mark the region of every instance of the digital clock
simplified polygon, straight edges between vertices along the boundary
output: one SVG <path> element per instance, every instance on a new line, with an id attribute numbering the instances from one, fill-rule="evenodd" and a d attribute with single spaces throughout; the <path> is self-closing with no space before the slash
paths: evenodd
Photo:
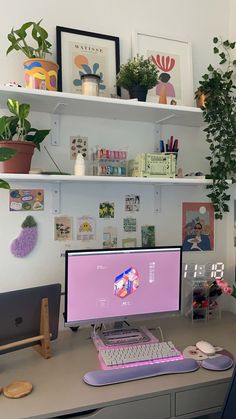
<path id="1" fill-rule="evenodd" d="M 216 262 L 218 263 L 197 264 L 193 263 L 187 264 L 183 264 L 183 278 L 194 279 L 192 278 L 211 279 L 219 279 L 223 277 L 224 273 L 224 263 L 220 262 Z"/>

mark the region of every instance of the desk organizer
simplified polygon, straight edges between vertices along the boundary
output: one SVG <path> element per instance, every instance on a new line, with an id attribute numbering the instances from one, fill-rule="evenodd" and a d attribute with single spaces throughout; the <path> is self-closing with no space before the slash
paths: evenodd
<path id="1" fill-rule="evenodd" d="M 177 153 L 141 153 L 131 160 L 129 160 L 128 167 L 128 175 L 132 177 L 163 177 L 174 178 L 176 173 L 176 157 Z"/>
<path id="2" fill-rule="evenodd" d="M 117 149 L 115 150 L 103 148 L 98 145 L 92 153 L 93 175 L 98 176 L 127 176 L 127 149 L 121 149 L 123 150 Z"/>
<path id="3" fill-rule="evenodd" d="M 194 279 L 186 279 L 184 285 L 185 315 L 191 318 L 192 322 L 199 321 L 207 321 L 213 318 L 219 319 L 221 316 L 220 302 L 219 295 L 215 289 L 214 280 L 211 280 L 196 278 Z"/>

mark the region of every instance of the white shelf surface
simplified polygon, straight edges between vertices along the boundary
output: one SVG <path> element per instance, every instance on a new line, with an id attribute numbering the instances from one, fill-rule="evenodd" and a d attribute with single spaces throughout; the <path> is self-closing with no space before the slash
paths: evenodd
<path id="1" fill-rule="evenodd" d="M 206 185 L 212 183 L 212 181 L 208 179 L 202 178 L 190 178 L 186 177 L 182 178 L 155 178 L 133 177 L 90 176 L 81 176 L 81 177 L 73 175 L 53 175 L 31 174 L 16 174 L 0 173 L 0 178 L 5 180 L 9 182 L 28 182 L 51 183 L 69 183 L 73 182 L 82 183 L 90 182 L 97 183 L 119 183 L 124 184 L 129 183 L 136 184 L 134 183 L 144 184 L 167 185 L 188 185 L 192 186 L 196 185 Z"/>
<path id="2" fill-rule="evenodd" d="M 15 87 L 0 86 L 0 104 L 1 108 L 6 108 L 7 98 L 18 99 L 21 103 L 30 103 L 32 111 L 54 114 L 71 115 L 77 116 L 132 121 L 155 123 L 195 127 L 200 127 L 204 125 L 202 114 L 202 110 L 196 107 L 162 105 L 150 102 L 139 102 L 135 100 L 131 100 L 117 99 L 102 97 L 85 96 L 77 94 L 47 91 Z"/>

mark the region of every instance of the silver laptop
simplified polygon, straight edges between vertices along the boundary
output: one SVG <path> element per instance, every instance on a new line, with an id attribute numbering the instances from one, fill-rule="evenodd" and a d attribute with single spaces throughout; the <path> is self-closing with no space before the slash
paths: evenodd
<path id="1" fill-rule="evenodd" d="M 57 283 L 55 284 L 47 285 L 31 288 L 24 289 L 2 293 L 0 293 L 0 346 L 20 340 L 39 335 L 40 327 L 41 305 L 41 301 L 44 297 L 48 297 L 49 309 L 49 321 L 51 337 L 51 340 L 57 339 L 58 330 L 61 290 L 61 284 Z M 32 342 L 28 344 L 15 348 L 2 351 L 0 349 L 0 355 L 4 353 L 23 348 L 27 346 L 32 346 Z M 35 342 L 37 345 L 39 342 Z"/>

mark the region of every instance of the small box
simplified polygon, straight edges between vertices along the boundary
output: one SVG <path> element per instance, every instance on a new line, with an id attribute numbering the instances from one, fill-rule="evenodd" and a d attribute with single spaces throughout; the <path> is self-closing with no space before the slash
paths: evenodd
<path id="1" fill-rule="evenodd" d="M 93 162 L 93 175 L 98 176 L 127 176 L 127 149 L 119 149 L 113 150 L 97 146 L 94 151 L 92 156 Z"/>
<path id="2" fill-rule="evenodd" d="M 128 172 L 129 176 L 134 177 L 163 177 L 174 178 L 176 173 L 176 153 L 143 153 L 138 155 L 133 159 L 129 160 L 128 167 Z"/>

